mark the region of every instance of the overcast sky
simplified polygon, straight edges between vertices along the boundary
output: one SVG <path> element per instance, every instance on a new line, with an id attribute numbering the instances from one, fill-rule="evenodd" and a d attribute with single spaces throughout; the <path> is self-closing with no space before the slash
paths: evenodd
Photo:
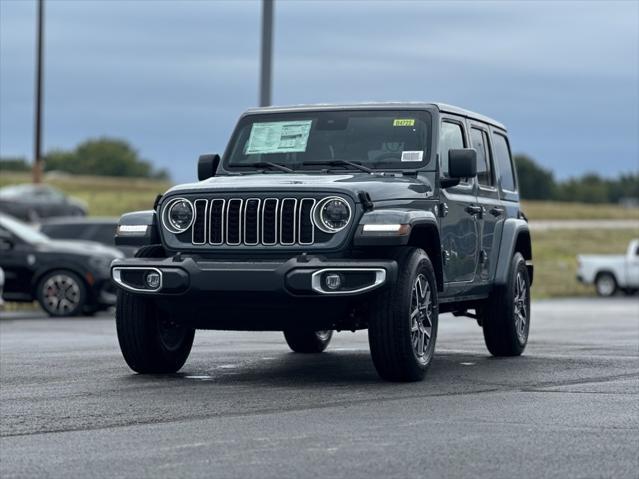
<path id="1" fill-rule="evenodd" d="M 403 100 L 436 100 L 468 108 L 496 118 L 508 126 L 514 151 L 527 153 L 563 178 L 593 170 L 607 176 L 639 170 L 639 2 L 401 2 L 276 1 L 275 16 L 273 100 L 274 104 Z M 94 1 L 46 0 L 46 32 L 44 149 L 69 148 L 90 137 L 107 136 L 125 138 L 158 167 L 168 168 L 176 182 L 194 179 L 198 154 L 222 151 L 239 113 L 258 102 L 259 52 L 261 1 Z M 32 157 L 35 30 L 35 0 L 0 0 L 0 155 Z"/>

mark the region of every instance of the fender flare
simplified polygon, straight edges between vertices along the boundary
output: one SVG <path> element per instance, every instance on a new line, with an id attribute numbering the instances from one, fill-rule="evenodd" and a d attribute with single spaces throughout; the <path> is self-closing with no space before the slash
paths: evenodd
<path id="1" fill-rule="evenodd" d="M 439 292 L 443 291 L 444 285 L 439 224 L 438 218 L 432 211 L 424 210 L 381 209 L 368 212 L 363 215 L 357 228 L 353 242 L 354 246 L 367 246 L 371 247 L 388 246 L 402 246 L 411 245 L 419 247 L 425 250 L 429 256 L 434 268 Z M 368 232 L 364 234 L 363 227 L 368 224 L 391 224 L 410 225 L 409 230 L 404 234 L 383 232 L 375 233 Z"/>
<path id="2" fill-rule="evenodd" d="M 525 258 L 529 274 L 530 282 L 532 285 L 533 279 L 532 248 L 529 225 L 525 220 L 516 218 L 510 218 L 505 221 L 503 226 L 500 246 L 499 257 L 496 267 L 494 284 L 499 285 L 505 285 L 508 280 L 511 259 L 515 252 L 519 251 Z"/>
<path id="3" fill-rule="evenodd" d="M 412 230 L 418 226 L 427 225 L 435 228 L 439 237 L 439 223 L 437 218 L 433 212 L 428 210 L 380 209 L 368 212 L 363 214 L 356 229 L 355 235 L 353 241 L 354 246 L 399 246 L 408 244 L 411 236 Z M 370 224 L 391 224 L 410 225 L 410 229 L 404 234 L 381 232 L 375 233 L 369 232 L 363 233 L 364 225 Z"/>
<path id="4" fill-rule="evenodd" d="M 144 210 L 127 213 L 121 216 L 118 225 L 115 236 L 115 242 L 116 246 L 137 246 L 137 247 L 149 245 L 160 244 L 157 213 L 155 210 Z M 120 231 L 120 226 L 147 226 L 145 232 L 141 233 L 128 233 Z"/>

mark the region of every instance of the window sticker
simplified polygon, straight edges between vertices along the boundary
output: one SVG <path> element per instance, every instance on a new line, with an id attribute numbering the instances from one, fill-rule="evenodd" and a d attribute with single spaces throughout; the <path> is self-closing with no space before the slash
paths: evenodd
<path id="1" fill-rule="evenodd" d="M 399 127 L 414 126 L 415 124 L 415 120 L 413 119 L 396 119 L 392 122 L 394 127 Z"/>
<path id="2" fill-rule="evenodd" d="M 401 161 L 404 162 L 421 162 L 423 158 L 423 151 L 403 151 L 401 157 Z"/>
<path id="3" fill-rule="evenodd" d="M 275 122 L 253 123 L 246 149 L 246 155 L 257 154 L 282 153 L 295 152 L 305 152 L 311 127 L 312 120 L 305 120 L 303 121 L 287 121 Z"/>

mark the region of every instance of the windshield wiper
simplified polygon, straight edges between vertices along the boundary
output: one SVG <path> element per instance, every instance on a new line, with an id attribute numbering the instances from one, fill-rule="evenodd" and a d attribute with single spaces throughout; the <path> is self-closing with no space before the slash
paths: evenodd
<path id="1" fill-rule="evenodd" d="M 262 167 L 269 167 L 273 169 L 277 169 L 289 173 L 294 171 L 294 170 L 286 166 L 277 163 L 265 161 L 260 161 L 262 162 L 245 163 L 234 165 L 232 166 L 251 167 L 259 168 Z"/>
<path id="2" fill-rule="evenodd" d="M 301 165 L 317 165 L 340 166 L 350 166 L 352 167 L 368 173 L 373 173 L 373 170 L 359 163 L 347 160 L 341 159 L 333 159 L 329 160 L 317 160 L 302 162 Z"/>

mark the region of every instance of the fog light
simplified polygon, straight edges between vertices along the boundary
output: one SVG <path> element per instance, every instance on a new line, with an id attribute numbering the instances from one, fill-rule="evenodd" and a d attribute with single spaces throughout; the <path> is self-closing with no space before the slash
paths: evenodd
<path id="1" fill-rule="evenodd" d="M 338 290 L 342 286 L 343 280 L 342 276 L 340 274 L 334 273 L 330 273 L 325 276 L 325 283 L 326 287 L 330 290 Z"/>
<path id="2" fill-rule="evenodd" d="M 145 281 L 146 285 L 149 289 L 155 289 L 159 288 L 160 284 L 160 276 L 159 272 L 151 271 L 146 273 L 145 277 Z"/>

